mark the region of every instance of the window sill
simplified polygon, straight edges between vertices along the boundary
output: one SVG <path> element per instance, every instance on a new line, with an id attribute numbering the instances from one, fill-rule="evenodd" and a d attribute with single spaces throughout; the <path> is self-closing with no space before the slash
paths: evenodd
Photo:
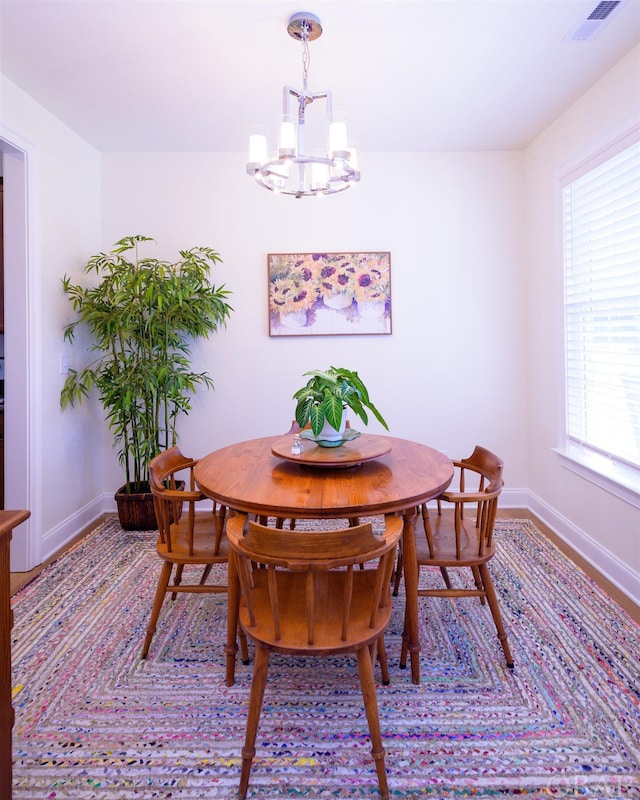
<path id="1" fill-rule="evenodd" d="M 555 448 L 555 452 L 559 455 L 563 466 L 571 471 L 635 507 L 640 509 L 640 471 L 614 461 L 604 456 L 588 450 L 578 445 L 568 443 L 565 449 Z"/>

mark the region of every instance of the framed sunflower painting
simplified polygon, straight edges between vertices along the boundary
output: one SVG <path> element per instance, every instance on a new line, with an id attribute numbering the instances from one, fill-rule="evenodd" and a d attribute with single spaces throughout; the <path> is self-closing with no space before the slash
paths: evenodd
<path id="1" fill-rule="evenodd" d="M 269 336 L 369 334 L 391 334 L 391 289 L 389 252 L 367 252 L 363 253 L 304 253 L 268 255 Z"/>

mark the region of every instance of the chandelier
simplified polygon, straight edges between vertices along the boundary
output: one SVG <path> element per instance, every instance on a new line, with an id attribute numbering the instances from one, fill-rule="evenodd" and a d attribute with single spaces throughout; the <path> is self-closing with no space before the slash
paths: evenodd
<path id="1" fill-rule="evenodd" d="M 261 185 L 274 192 L 299 197 L 334 194 L 343 191 L 360 180 L 355 150 L 349 146 L 345 122 L 334 117 L 330 91 L 313 92 L 308 89 L 308 75 L 310 60 L 308 43 L 320 37 L 322 30 L 319 18 L 307 12 L 293 14 L 286 28 L 290 36 L 302 43 L 303 87 L 301 91 L 288 86 L 283 89 L 283 117 L 280 126 L 277 154 L 269 155 L 267 137 L 262 133 L 251 133 L 247 171 Z M 325 116 L 318 125 L 317 119 L 307 119 L 307 109 L 313 102 L 325 100 Z"/>

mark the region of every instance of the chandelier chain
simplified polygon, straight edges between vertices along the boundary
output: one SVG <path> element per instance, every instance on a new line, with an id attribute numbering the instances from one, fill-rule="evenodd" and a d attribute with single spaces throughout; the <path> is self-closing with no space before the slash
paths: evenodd
<path id="1" fill-rule="evenodd" d="M 309 26 L 307 20 L 302 23 L 301 35 L 303 46 L 302 60 L 303 66 L 303 87 L 306 93 L 308 87 L 308 75 L 310 63 L 309 38 Z"/>

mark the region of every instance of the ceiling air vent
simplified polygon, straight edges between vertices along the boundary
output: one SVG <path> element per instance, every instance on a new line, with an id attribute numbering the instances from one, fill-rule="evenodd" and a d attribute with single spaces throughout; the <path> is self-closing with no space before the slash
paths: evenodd
<path id="1" fill-rule="evenodd" d="M 585 20 L 580 23 L 569 33 L 563 39 L 570 41 L 587 41 L 591 39 L 602 30 L 606 21 L 618 6 L 622 5 L 625 0 L 608 0 L 599 3 L 588 16 Z"/>

